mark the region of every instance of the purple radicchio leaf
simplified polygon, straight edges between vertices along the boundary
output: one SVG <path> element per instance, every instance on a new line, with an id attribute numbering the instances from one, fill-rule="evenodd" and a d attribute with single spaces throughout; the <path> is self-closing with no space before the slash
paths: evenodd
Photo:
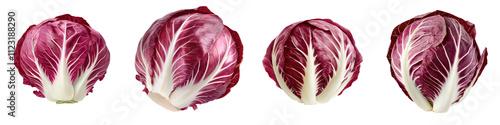
<path id="1" fill-rule="evenodd" d="M 30 26 L 18 42 L 15 52 L 15 64 L 23 78 L 23 83 L 39 89 L 33 93 L 41 98 L 46 98 L 50 101 L 61 103 L 74 103 L 80 101 L 90 92 L 92 92 L 93 85 L 99 80 L 103 79 L 109 64 L 109 52 L 103 38 L 96 30 L 92 29 L 86 21 L 80 17 L 76 17 L 67 14 L 46 20 L 37 25 Z"/>
<path id="2" fill-rule="evenodd" d="M 167 109 L 173 111 L 185 110 L 189 106 L 197 110 L 197 104 L 202 104 L 225 96 L 238 81 L 239 77 L 239 66 L 242 60 L 243 48 L 238 34 L 223 24 L 221 19 L 207 8 L 203 6 L 196 9 L 189 9 L 173 12 L 155 21 L 142 38 L 139 44 L 136 56 L 136 69 L 138 73 L 137 80 L 141 81 L 145 86 L 144 90 L 153 101 Z"/>
<path id="3" fill-rule="evenodd" d="M 271 43 L 268 48 L 263 61 L 264 68 L 268 74 L 285 93 L 294 100 L 309 105 L 319 103 L 325 103 L 334 97 L 339 95 L 357 79 L 362 58 L 356 47 L 351 33 L 345 28 L 334 22 L 329 19 L 310 19 L 312 20 L 301 21 L 290 25 L 283 30 Z"/>
<path id="4" fill-rule="evenodd" d="M 391 67 L 391 73 L 405 94 L 423 110 L 437 112 L 446 112 L 452 104 L 461 101 L 475 83 L 483 70 L 487 63 L 487 51 L 485 48 L 481 56 L 475 38 L 475 31 L 474 24 L 448 13 L 439 10 L 434 12 L 421 15 L 404 22 L 396 27 L 393 32 L 391 38 L 391 42 L 387 57 Z"/>

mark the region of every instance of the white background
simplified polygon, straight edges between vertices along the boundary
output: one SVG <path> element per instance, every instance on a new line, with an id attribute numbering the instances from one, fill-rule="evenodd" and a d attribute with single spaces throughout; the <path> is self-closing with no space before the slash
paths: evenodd
<path id="1" fill-rule="evenodd" d="M 18 80 L 18 110 L 16 118 L 8 117 L 6 105 L 8 75 L 5 70 L 0 71 L 1 84 L 0 95 L 2 103 L 0 124 L 5 125 L 18 124 L 91 125 L 183 124 L 271 125 L 359 124 L 424 125 L 459 125 L 500 124 L 500 117 L 499 47 L 499 2 L 445 1 L 441 2 L 413 0 L 349 1 L 280 1 L 258 0 L 249 1 L 237 0 L 190 0 L 152 1 L 140 0 L 132 2 L 126 1 L 112 1 L 90 0 L 82 1 L 60 0 L 10 0 L 1 2 L 0 19 L 2 43 L 0 53 L 1 62 L 6 62 L 6 18 L 8 9 L 16 9 L 18 18 L 18 39 L 30 24 L 37 24 L 45 19 L 68 13 L 72 15 L 84 17 L 93 28 L 100 32 L 105 39 L 111 55 L 111 61 L 105 79 L 96 83 L 93 93 L 89 94 L 84 100 L 75 104 L 56 104 L 45 99 L 36 97 L 31 91 L 35 89 L 19 83 L 23 80 Z M 135 77 L 134 59 L 138 42 L 144 33 L 155 20 L 171 12 L 181 9 L 195 8 L 201 5 L 206 5 L 223 19 L 225 24 L 240 34 L 244 47 L 244 59 L 241 65 L 241 80 L 226 97 L 199 106 L 198 110 L 194 111 L 190 108 L 180 112 L 171 112 L 154 103 L 141 90 L 145 87 Z M 478 82 L 464 102 L 455 105 L 446 113 L 436 113 L 423 111 L 406 97 L 391 76 L 386 56 L 390 41 L 390 36 L 393 28 L 400 23 L 414 17 L 438 9 L 448 12 L 476 24 L 477 35 L 476 39 L 481 51 L 488 46 L 488 64 Z M 268 77 L 261 63 L 267 47 L 271 40 L 280 33 L 283 28 L 292 23 L 312 18 L 329 18 L 351 30 L 364 60 L 361 64 L 361 72 L 357 81 L 341 95 L 324 104 L 306 105 L 293 101 Z"/>

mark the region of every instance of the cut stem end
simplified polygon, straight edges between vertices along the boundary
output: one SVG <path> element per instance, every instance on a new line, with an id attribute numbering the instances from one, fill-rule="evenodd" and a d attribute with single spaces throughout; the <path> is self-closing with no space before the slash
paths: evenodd
<path id="1" fill-rule="evenodd" d="M 55 104 L 71 104 L 76 103 L 79 101 L 71 100 L 59 100 L 55 102 L 57 103 Z"/>
<path id="2" fill-rule="evenodd" d="M 171 104 L 170 101 L 158 93 L 153 92 L 149 92 L 148 96 L 156 103 L 169 110 L 174 112 L 179 111 L 180 111 L 180 110 Z"/>

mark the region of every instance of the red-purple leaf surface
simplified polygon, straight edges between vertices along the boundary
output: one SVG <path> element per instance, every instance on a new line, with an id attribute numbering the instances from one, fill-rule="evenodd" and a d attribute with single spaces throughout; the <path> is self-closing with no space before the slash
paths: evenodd
<path id="1" fill-rule="evenodd" d="M 467 93 L 474 84 L 487 63 L 486 58 L 487 53 L 486 48 L 481 56 L 474 39 L 475 35 L 475 30 L 473 24 L 448 13 L 441 11 L 434 12 L 418 16 L 401 24 L 394 29 L 391 39 L 391 43 L 387 57 L 391 67 L 391 71 L 392 75 L 402 89 L 405 94 L 420 107 L 427 111 L 442 112 L 446 112 L 452 104 L 460 101 Z"/>
<path id="2" fill-rule="evenodd" d="M 276 83 L 288 96 L 297 101 L 307 104 L 325 103 L 332 98 L 339 95 L 357 79 L 362 58 L 355 46 L 353 38 L 349 31 L 338 24 L 328 19 L 313 19 L 311 20 L 301 21 L 290 25 L 283 30 L 271 43 L 268 48 L 263 61 L 264 68 L 269 75 Z"/>
<path id="3" fill-rule="evenodd" d="M 109 64 L 109 53 L 104 40 L 100 34 L 89 26 L 87 22 L 82 17 L 76 17 L 66 14 L 54 18 L 48 19 L 37 25 L 31 25 L 18 42 L 15 54 L 15 64 L 23 78 L 24 83 L 38 89 L 38 91 L 33 91 L 37 96 L 46 98 L 51 101 L 59 103 L 72 103 L 80 101 L 90 92 L 92 92 L 92 88 L 97 80 L 102 80 Z"/>
<path id="4" fill-rule="evenodd" d="M 239 77 L 239 65 L 242 59 L 242 45 L 237 33 L 224 25 L 219 17 L 211 12 L 205 7 L 201 7 L 194 9 L 180 10 L 169 14 L 155 21 L 140 41 L 136 56 L 136 69 L 139 74 L 135 77 L 146 86 L 144 91 L 158 104 L 172 111 L 183 110 L 190 106 L 196 109 L 196 105 L 208 102 L 225 96 L 237 82 Z"/>

